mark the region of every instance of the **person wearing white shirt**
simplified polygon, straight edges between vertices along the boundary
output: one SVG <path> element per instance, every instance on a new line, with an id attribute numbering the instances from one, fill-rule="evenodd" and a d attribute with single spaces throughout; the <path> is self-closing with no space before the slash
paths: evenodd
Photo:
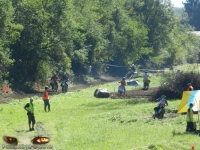
<path id="1" fill-rule="evenodd" d="M 148 89 L 150 80 L 149 81 L 150 75 L 149 77 L 148 71 L 145 71 L 145 75 L 144 73 L 143 77 L 144 89 Z"/>

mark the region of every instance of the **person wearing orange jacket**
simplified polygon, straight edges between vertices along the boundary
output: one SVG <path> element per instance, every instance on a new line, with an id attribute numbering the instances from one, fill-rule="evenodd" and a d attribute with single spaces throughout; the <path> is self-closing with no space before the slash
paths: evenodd
<path id="1" fill-rule="evenodd" d="M 194 89 L 191 83 L 188 83 L 188 91 L 193 91 Z"/>
<path id="2" fill-rule="evenodd" d="M 50 111 L 50 105 L 49 101 L 48 90 L 47 92 L 48 88 L 46 85 L 45 89 L 42 94 L 42 99 L 44 102 L 44 110 L 46 113 L 46 108 L 48 105 L 48 111 Z"/>

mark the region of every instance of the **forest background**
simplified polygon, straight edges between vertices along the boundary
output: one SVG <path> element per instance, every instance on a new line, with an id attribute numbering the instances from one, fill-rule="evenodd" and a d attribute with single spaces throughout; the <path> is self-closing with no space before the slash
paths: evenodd
<path id="1" fill-rule="evenodd" d="M 10 84 L 13 88 L 23 84 L 23 87 L 31 87 L 38 81 L 45 84 L 54 71 L 59 74 L 66 71 L 69 76 L 73 77 L 81 74 L 86 75 L 89 66 L 92 66 L 92 72 L 94 76 L 98 75 L 105 72 L 110 74 L 121 75 L 122 72 L 127 71 L 127 67 L 133 64 L 140 64 L 146 60 L 150 60 L 156 68 L 162 65 L 168 66 L 173 65 L 178 65 L 186 63 L 197 63 L 199 59 L 200 38 L 190 32 L 200 29 L 200 2 L 197 0 L 187 0 L 184 9 L 178 8 L 174 8 L 169 0 L 91 0 L 0 0 L 0 81 L 0 85 Z M 119 66 L 126 66 L 117 71 L 110 68 L 105 64 L 111 64 Z"/>

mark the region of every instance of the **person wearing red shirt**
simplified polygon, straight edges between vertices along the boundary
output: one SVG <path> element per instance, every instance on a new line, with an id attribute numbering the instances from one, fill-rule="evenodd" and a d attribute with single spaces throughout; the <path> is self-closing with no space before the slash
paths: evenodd
<path id="1" fill-rule="evenodd" d="M 188 91 L 193 91 L 194 89 L 191 83 L 188 83 Z"/>
<path id="2" fill-rule="evenodd" d="M 57 75 L 56 74 L 55 72 L 54 74 L 51 78 L 51 83 L 50 84 L 52 87 L 52 92 L 53 90 L 53 85 L 55 84 L 58 89 L 58 81 L 59 79 Z M 56 89 L 56 91 L 57 91 L 57 90 Z"/>
<path id="3" fill-rule="evenodd" d="M 126 89 L 125 88 L 126 84 L 125 77 L 123 77 L 121 81 L 118 83 L 121 83 L 121 88 L 122 86 L 124 90 L 124 94 L 125 96 Z"/>

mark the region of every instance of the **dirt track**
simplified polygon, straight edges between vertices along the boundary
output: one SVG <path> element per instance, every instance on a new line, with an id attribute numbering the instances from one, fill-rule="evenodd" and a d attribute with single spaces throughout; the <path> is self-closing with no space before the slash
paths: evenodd
<path id="1" fill-rule="evenodd" d="M 29 94 L 26 94 L 22 92 L 4 93 L 1 95 L 0 96 L 0 103 L 8 103 L 10 100 L 15 99 L 22 99 L 28 97 L 36 96 L 41 97 L 42 93 L 43 90 L 33 93 Z M 109 82 L 116 81 L 120 80 L 120 78 L 116 78 L 108 77 L 110 78 L 103 79 L 99 79 L 98 81 L 88 84 L 79 84 L 69 88 L 69 92 L 72 92 L 80 89 L 89 88 L 90 86 L 94 86 L 105 83 Z M 126 98 L 137 97 L 148 97 L 152 95 L 152 93 L 157 89 L 155 88 L 150 88 L 149 90 L 145 91 L 144 91 L 141 89 L 137 89 L 126 91 L 126 95 L 120 97 Z M 118 93 L 116 91 L 115 93 L 111 93 L 112 98 L 117 98 Z M 61 93 L 61 91 L 56 92 L 58 93 L 54 93 L 50 91 L 49 90 L 49 95 L 52 95 Z"/>

